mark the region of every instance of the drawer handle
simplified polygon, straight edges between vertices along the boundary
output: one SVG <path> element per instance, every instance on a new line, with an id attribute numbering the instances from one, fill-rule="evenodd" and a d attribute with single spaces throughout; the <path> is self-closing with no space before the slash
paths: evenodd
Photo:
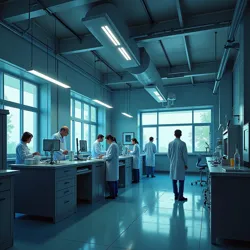
<path id="1" fill-rule="evenodd" d="M 64 204 L 70 203 L 69 202 L 69 201 L 65 201 Z"/>
<path id="2" fill-rule="evenodd" d="M 65 185 L 70 183 L 71 182 L 66 182 L 64 183 Z"/>
<path id="3" fill-rule="evenodd" d="M 7 199 L 5 198 L 1 198 L 0 201 L 1 202 Z"/>
<path id="4" fill-rule="evenodd" d="M 69 192 L 69 190 L 65 191 L 64 190 L 64 194 L 70 193 Z"/>

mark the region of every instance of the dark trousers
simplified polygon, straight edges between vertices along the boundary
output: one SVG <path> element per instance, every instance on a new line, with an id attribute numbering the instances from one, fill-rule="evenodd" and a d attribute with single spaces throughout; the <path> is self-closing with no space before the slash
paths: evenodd
<path id="1" fill-rule="evenodd" d="M 140 179 L 140 174 L 139 169 L 133 169 L 133 182 L 138 183 Z"/>
<path id="2" fill-rule="evenodd" d="M 177 180 L 173 180 L 173 191 L 175 195 L 175 197 L 182 198 L 183 198 L 184 188 L 184 180 L 179 180 L 179 191 L 177 185 Z"/>
<path id="3" fill-rule="evenodd" d="M 115 198 L 118 192 L 118 182 L 116 181 L 110 181 L 106 182 L 108 183 L 110 195 L 112 198 Z"/>
<path id="4" fill-rule="evenodd" d="M 155 167 L 148 166 L 146 167 L 147 173 L 147 175 L 151 174 L 151 176 L 154 176 L 154 171 Z"/>

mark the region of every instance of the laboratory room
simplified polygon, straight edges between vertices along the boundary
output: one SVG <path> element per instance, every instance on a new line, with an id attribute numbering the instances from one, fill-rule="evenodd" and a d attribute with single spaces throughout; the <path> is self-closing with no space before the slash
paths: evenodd
<path id="1" fill-rule="evenodd" d="M 249 133 L 250 111 L 250 5 L 248 0 L 187 1 L 181 0 L 90 0 L 86 1 L 70 0 L 0 0 L 1 15 L 0 24 L 0 250 L 215 250 L 250 249 L 250 137 Z"/>

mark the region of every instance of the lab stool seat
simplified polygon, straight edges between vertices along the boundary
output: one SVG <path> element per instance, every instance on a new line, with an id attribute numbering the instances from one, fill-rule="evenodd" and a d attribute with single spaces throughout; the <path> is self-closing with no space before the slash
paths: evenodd
<path id="1" fill-rule="evenodd" d="M 197 160 L 196 167 L 198 170 L 200 174 L 200 179 L 190 183 L 192 184 L 190 185 L 198 185 L 203 186 L 207 184 L 207 181 L 202 179 L 203 175 L 203 174 L 208 166 L 207 164 L 201 164 L 201 159 L 202 159 L 200 155 L 199 155 Z"/>

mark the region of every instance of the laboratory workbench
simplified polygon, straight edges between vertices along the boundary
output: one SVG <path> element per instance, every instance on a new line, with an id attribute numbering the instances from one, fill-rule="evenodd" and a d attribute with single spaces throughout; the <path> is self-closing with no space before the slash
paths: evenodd
<path id="1" fill-rule="evenodd" d="M 240 167 L 240 170 L 236 170 L 232 167 L 228 166 L 214 165 L 211 157 L 207 157 L 208 171 L 208 184 L 210 211 L 211 244 L 216 244 L 220 240 L 233 240 L 250 241 L 249 227 L 250 217 L 250 202 L 249 198 L 250 182 L 250 168 Z"/>
<path id="2" fill-rule="evenodd" d="M 106 174 L 105 161 L 101 159 L 92 159 L 94 160 L 80 161 L 62 161 L 58 164 L 51 165 L 47 163 L 43 163 L 36 165 L 14 164 L 10 165 L 12 170 L 20 170 L 21 174 L 15 179 L 15 213 L 19 213 L 38 216 L 51 217 L 55 223 L 75 213 L 77 209 L 77 201 L 80 200 L 88 201 L 92 203 L 103 199 L 105 195 L 106 183 Z M 126 187 L 130 185 L 132 181 L 132 156 L 121 156 L 119 158 L 120 174 L 119 187 Z"/>
<path id="3" fill-rule="evenodd" d="M 19 172 L 20 171 L 8 170 L 0 170 L 0 249 L 5 249 L 9 248 L 13 246 L 13 226 L 14 220 L 13 216 L 14 212 L 14 178 Z"/>

